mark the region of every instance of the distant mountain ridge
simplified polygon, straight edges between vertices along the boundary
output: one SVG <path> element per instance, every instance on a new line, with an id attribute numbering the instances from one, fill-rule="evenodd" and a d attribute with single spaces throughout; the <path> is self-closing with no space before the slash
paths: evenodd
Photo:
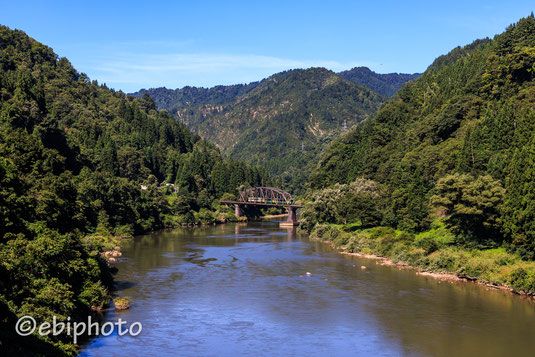
<path id="1" fill-rule="evenodd" d="M 342 133 L 374 114 L 386 98 L 365 87 L 348 80 L 325 68 L 310 68 L 285 71 L 274 75 L 261 81 L 245 85 L 219 86 L 207 89 L 190 87 L 174 90 L 162 88 L 143 90 L 133 94 L 137 96 L 150 95 L 155 101 L 160 109 L 166 109 L 204 138 L 214 143 L 226 153 L 238 158 L 261 165 L 280 177 L 284 183 L 294 188 L 301 187 L 308 178 L 308 164 L 316 160 L 324 145 Z"/>
<path id="2" fill-rule="evenodd" d="M 240 96 L 246 94 L 257 86 L 261 82 L 253 82 L 248 84 L 240 84 L 224 86 L 220 85 L 214 87 L 208 88 L 187 86 L 179 89 L 168 89 L 164 87 L 146 89 L 142 89 L 132 95 L 138 97 L 142 97 L 148 93 L 156 102 L 159 108 L 174 112 L 177 108 L 187 106 L 194 106 L 199 104 L 222 105 L 234 100 Z"/>
<path id="3" fill-rule="evenodd" d="M 409 81 L 413 80 L 419 77 L 421 73 L 406 74 L 402 73 L 396 73 L 380 74 L 373 71 L 366 67 L 355 67 L 349 70 L 337 73 L 342 77 L 361 85 L 365 86 L 382 95 L 387 97 L 391 97 L 400 89 L 402 85 Z"/>
<path id="4" fill-rule="evenodd" d="M 251 91 L 259 85 L 262 81 L 257 81 L 246 84 L 224 85 L 219 85 L 209 88 L 189 86 L 175 89 L 169 89 L 165 87 L 143 89 L 131 94 L 137 97 L 143 97 L 143 95 L 148 94 L 154 99 L 159 108 L 174 112 L 180 107 L 202 105 L 224 105 Z M 371 89 L 377 93 L 387 97 L 392 97 L 403 84 L 419 77 L 421 73 L 408 74 L 402 73 L 392 73 L 382 74 L 374 72 L 367 67 L 361 66 L 337 73 L 340 76 L 353 82 Z"/>

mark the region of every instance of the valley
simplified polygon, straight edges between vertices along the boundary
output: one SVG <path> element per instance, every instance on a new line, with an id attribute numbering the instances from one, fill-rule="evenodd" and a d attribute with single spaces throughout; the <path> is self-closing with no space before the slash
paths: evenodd
<path id="1" fill-rule="evenodd" d="M 267 354 L 343 354 L 350 340 L 354 350 L 365 354 L 440 355 L 456 350 L 457 355 L 527 353 L 533 348 L 529 337 L 535 286 L 535 17 L 531 13 L 492 38 L 475 39 L 436 58 L 423 73 L 377 73 L 363 66 L 336 72 L 319 66 L 283 70 L 248 84 L 142 89 L 132 94 L 97 83 L 47 46 L 22 31 L 0 25 L 0 351 L 1 355 L 89 356 L 127 350 L 134 354 L 149 347 L 164 354 L 209 354 L 221 348 L 227 354 L 253 354 L 263 348 Z M 81 321 L 92 315 L 110 323 L 123 314 L 141 319 L 150 329 L 133 342 L 115 335 L 75 342 L 68 333 L 23 335 L 13 328 L 21 317 L 30 316 L 38 323 Z M 444 274 L 480 284 L 443 284 L 426 277 Z M 128 298 L 127 292 L 135 296 L 129 312 L 113 308 L 112 297 Z M 289 207 L 291 226 L 279 227 L 280 212 Z M 380 257 L 391 264 L 386 268 L 364 257 Z M 157 321 L 169 322 L 174 330 L 162 329 Z M 160 333 L 170 333 L 158 347 Z M 439 344 L 428 343 L 435 334 Z M 267 214 L 271 221 L 256 221 Z"/>

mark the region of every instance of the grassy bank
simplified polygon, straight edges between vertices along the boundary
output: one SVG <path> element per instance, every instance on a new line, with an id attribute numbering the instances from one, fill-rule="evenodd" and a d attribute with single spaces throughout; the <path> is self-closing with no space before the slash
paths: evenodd
<path id="1" fill-rule="evenodd" d="M 429 231 L 417 234 L 411 234 L 386 227 L 378 227 L 363 229 L 353 225 L 317 224 L 311 232 L 311 238 L 329 242 L 344 252 L 351 253 L 369 254 L 389 259 L 394 263 L 403 263 L 422 271 L 437 273 L 450 273 L 462 278 L 502 287 L 510 287 L 514 292 L 526 295 L 535 295 L 535 262 L 522 260 L 519 256 L 507 252 L 505 248 L 487 249 L 472 249 L 454 244 L 455 236 L 439 221 L 435 221 Z"/>

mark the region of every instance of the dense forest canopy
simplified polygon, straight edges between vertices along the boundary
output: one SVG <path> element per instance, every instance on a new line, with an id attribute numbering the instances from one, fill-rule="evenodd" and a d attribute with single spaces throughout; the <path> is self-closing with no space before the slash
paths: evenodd
<path id="1" fill-rule="evenodd" d="M 2 323 L 11 321 L 13 315 L 31 315 L 39 321 L 51 321 L 54 315 L 61 319 L 87 316 L 88 309 L 101 307 L 109 297 L 108 287 L 111 280 L 106 264 L 99 254 L 108 236 L 133 234 L 163 227 L 177 217 L 179 222 L 214 221 L 213 212 L 219 209 L 217 199 L 226 193 L 235 194 L 240 185 L 253 186 L 268 184 L 268 177 L 263 170 L 223 157 L 217 148 L 193 133 L 164 110 L 158 111 L 154 102 L 149 96 L 138 98 L 108 89 L 75 70 L 66 58 L 60 58 L 49 48 L 28 37 L 24 32 L 0 26 L 0 303 Z M 46 337 L 63 349 L 72 352 L 72 347 L 63 337 Z M 175 194 L 167 197 L 161 183 L 173 184 Z M 13 333 L 12 327 L 3 329 L 6 334 Z M 0 341 L 5 344 L 9 338 L 4 336 Z"/>
<path id="2" fill-rule="evenodd" d="M 478 40 L 468 46 L 456 48 L 448 54 L 437 58 L 421 77 L 404 85 L 373 119 L 362 124 L 331 145 L 321 158 L 311 177 L 310 188 L 321 189 L 336 184 L 348 184 L 362 177 L 373 180 L 383 186 L 385 201 L 382 208 L 382 223 L 402 230 L 420 231 L 428 228 L 432 215 L 445 216 L 450 227 L 468 243 L 490 246 L 503 243 L 528 258 L 535 258 L 534 201 L 535 141 L 535 19 L 531 16 L 521 20 L 493 39 Z"/>

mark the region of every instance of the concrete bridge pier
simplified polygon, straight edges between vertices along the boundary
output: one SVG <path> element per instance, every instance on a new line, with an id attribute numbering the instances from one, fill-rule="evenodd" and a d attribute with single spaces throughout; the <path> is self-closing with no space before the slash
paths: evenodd
<path id="1" fill-rule="evenodd" d="M 243 214 L 241 207 L 239 204 L 235 204 L 235 216 L 237 217 L 241 217 Z"/>
<path id="2" fill-rule="evenodd" d="M 300 224 L 297 220 L 297 215 L 296 210 L 297 212 L 297 207 L 286 207 L 286 209 L 288 213 L 288 218 L 286 222 L 280 222 L 279 226 L 288 227 L 292 227 L 297 226 Z"/>
<path id="3" fill-rule="evenodd" d="M 287 221 L 290 222 L 296 222 L 296 208 L 292 207 L 288 207 L 287 210 L 288 214 L 288 218 Z"/>

